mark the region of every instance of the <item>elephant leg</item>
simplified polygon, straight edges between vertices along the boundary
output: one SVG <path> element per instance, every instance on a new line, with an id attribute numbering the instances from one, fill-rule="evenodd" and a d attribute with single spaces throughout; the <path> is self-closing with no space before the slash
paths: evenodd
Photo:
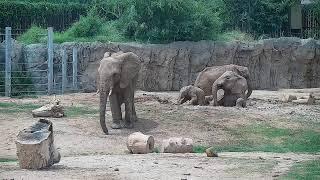
<path id="1" fill-rule="evenodd" d="M 137 118 L 134 105 L 134 91 L 128 88 L 127 89 L 125 93 L 125 127 L 128 128 L 133 128 L 133 123 L 136 119 Z"/>
<path id="2" fill-rule="evenodd" d="M 246 106 L 246 101 L 242 98 L 238 98 L 236 102 L 236 107 L 241 107 L 245 108 Z"/>
<path id="3" fill-rule="evenodd" d="M 138 118 L 136 114 L 135 108 L 135 104 L 133 102 L 133 121 L 136 122 L 138 121 Z"/>
<path id="4" fill-rule="evenodd" d="M 112 122 L 113 120 L 111 127 L 111 128 L 115 129 L 119 129 L 121 128 L 121 124 L 120 123 L 122 119 L 121 107 L 120 104 L 119 100 L 118 95 L 117 93 L 112 93 L 109 98 L 110 100 L 110 106 L 112 114 Z"/>

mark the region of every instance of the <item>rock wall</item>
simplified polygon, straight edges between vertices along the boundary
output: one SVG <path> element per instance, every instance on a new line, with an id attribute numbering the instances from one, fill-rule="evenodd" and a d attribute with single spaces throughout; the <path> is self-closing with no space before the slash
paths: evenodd
<path id="1" fill-rule="evenodd" d="M 282 88 L 303 88 L 320 87 L 320 41 L 312 39 L 284 38 L 278 39 L 268 39 L 250 43 L 237 42 L 229 43 L 208 41 L 192 42 L 177 42 L 169 44 L 164 44 L 154 45 L 107 43 L 109 44 L 95 43 L 66 43 L 59 45 L 55 45 L 54 53 L 55 73 L 55 78 L 56 82 L 61 81 L 61 65 L 62 49 L 66 48 L 70 63 L 72 60 L 72 47 L 78 47 L 80 86 L 87 91 L 95 91 L 95 78 L 98 65 L 105 51 L 131 51 L 140 56 L 143 63 L 140 73 L 139 82 L 139 89 L 150 91 L 163 91 L 178 90 L 182 87 L 191 84 L 195 81 L 197 74 L 206 67 L 217 65 L 223 65 L 232 63 L 249 67 L 252 79 L 252 84 L 254 89 L 268 89 L 272 90 Z M 45 65 L 47 57 L 46 45 L 29 45 L 22 48 L 24 61 L 31 64 L 25 68 L 28 70 L 46 69 Z M 68 68 L 68 75 L 72 74 L 71 64 Z"/>

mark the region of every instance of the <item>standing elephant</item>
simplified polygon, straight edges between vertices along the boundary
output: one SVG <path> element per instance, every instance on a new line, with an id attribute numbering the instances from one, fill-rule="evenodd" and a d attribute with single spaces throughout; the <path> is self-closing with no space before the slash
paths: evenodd
<path id="1" fill-rule="evenodd" d="M 248 89 L 247 80 L 243 77 L 236 73 L 232 71 L 227 71 L 221 75 L 213 84 L 212 87 L 213 105 L 218 106 L 216 105 L 227 106 L 231 106 L 244 107 L 246 106 L 246 102 L 247 96 L 245 93 Z M 223 89 L 224 91 L 224 96 L 219 102 L 217 99 L 217 94 L 219 89 Z"/>
<path id="2" fill-rule="evenodd" d="M 204 91 L 205 92 L 205 96 L 210 96 L 212 92 L 212 85 L 221 75 L 227 71 L 232 71 L 237 73 L 243 77 L 247 80 L 248 87 L 248 91 L 246 95 L 246 99 L 247 98 L 251 95 L 252 91 L 251 83 L 250 80 L 249 71 L 247 67 L 231 64 L 230 65 L 214 66 L 205 68 L 204 70 L 200 72 L 196 79 L 194 86 L 198 87 Z"/>
<path id="3" fill-rule="evenodd" d="M 108 134 L 108 130 L 105 123 L 105 114 L 107 97 L 109 96 L 110 100 L 110 104 L 112 115 L 112 123 L 111 127 L 114 129 L 118 129 L 121 128 L 122 115 L 121 108 L 121 104 L 125 103 L 125 120 L 124 127 L 129 128 L 133 128 L 133 122 L 137 120 L 137 118 L 134 103 L 134 94 L 138 77 L 138 73 L 141 67 L 141 63 L 139 57 L 135 54 L 131 52 L 123 53 L 122 52 L 116 53 L 110 56 L 110 52 L 106 52 L 103 59 L 101 60 L 100 65 L 98 70 L 99 80 L 100 106 L 100 122 L 102 129 L 105 134 Z"/>

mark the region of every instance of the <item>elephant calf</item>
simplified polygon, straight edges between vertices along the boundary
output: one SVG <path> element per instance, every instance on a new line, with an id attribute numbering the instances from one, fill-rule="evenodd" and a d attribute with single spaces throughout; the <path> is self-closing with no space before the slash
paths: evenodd
<path id="1" fill-rule="evenodd" d="M 199 105 L 203 106 L 204 105 L 208 105 L 209 103 L 209 97 L 205 97 L 204 91 L 201 89 L 197 87 L 190 85 L 188 86 L 184 86 L 186 87 L 181 88 L 178 100 L 178 104 L 182 104 L 189 100 L 191 100 L 191 104 L 194 105 Z"/>
<path id="2" fill-rule="evenodd" d="M 230 106 L 245 107 L 246 105 L 246 101 L 247 97 L 246 92 L 248 90 L 248 86 L 247 81 L 246 79 L 235 72 L 231 71 L 227 71 L 221 75 L 213 84 L 212 87 L 213 103 L 216 107 L 217 105 L 224 106 Z M 219 102 L 217 99 L 217 93 L 219 89 L 223 89 L 224 91 L 224 96 Z"/>

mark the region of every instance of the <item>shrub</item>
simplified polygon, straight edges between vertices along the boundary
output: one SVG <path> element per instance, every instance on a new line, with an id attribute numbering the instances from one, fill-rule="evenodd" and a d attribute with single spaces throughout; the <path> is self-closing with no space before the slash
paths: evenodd
<path id="1" fill-rule="evenodd" d="M 17 38 L 18 41 L 28 44 L 35 43 L 41 43 L 46 41 L 45 35 L 47 32 L 47 30 L 34 25 L 31 28 Z"/>
<path id="2" fill-rule="evenodd" d="M 239 31 L 229 31 L 231 32 L 226 32 L 219 35 L 218 40 L 222 41 L 233 42 L 231 41 L 236 41 L 249 42 L 254 41 L 254 37 L 253 37 L 249 34 Z"/>

